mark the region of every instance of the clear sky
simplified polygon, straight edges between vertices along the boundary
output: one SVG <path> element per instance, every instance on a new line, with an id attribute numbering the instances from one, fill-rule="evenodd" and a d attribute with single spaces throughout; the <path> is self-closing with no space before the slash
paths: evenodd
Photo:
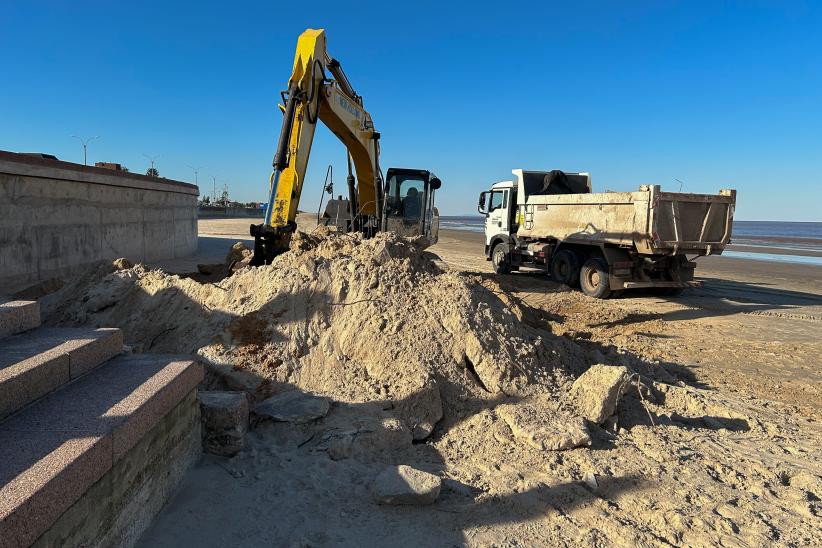
<path id="1" fill-rule="evenodd" d="M 0 150 L 49 152 L 64 160 L 82 162 L 82 147 L 71 135 L 101 136 L 89 146 L 89 161 L 116 161 L 143 173 L 152 155 L 162 176 L 193 182 L 194 174 L 186 165 L 203 166 L 198 179 L 203 192 L 211 192 L 211 175 L 228 184 L 232 198 L 245 201 L 266 199 L 268 174 L 282 117 L 275 106 L 290 73 L 297 36 L 307 27 L 327 29 L 329 49 L 341 62 L 383 136 L 381 165 L 431 169 L 444 181 L 437 200 L 443 215 L 475 212 L 476 194 L 517 168 L 592 172 L 595 190 L 631 190 L 646 182 L 677 190 L 682 179 L 685 191 L 710 192 L 729 187 L 739 189 L 737 219 L 822 221 L 822 2 L 761 1 L 721 2 L 431 2 L 146 2 L 0 0 Z M 323 127 L 317 133 L 301 210 L 316 208 L 327 164 L 335 165 L 335 187 L 344 191 L 345 148 Z"/>

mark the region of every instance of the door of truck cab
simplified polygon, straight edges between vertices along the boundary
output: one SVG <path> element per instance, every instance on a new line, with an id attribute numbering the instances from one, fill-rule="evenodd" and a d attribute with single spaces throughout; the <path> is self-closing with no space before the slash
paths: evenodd
<path id="1" fill-rule="evenodd" d="M 492 239 L 495 235 L 504 234 L 508 235 L 510 231 L 510 215 L 509 213 L 511 188 L 497 188 L 481 193 L 478 205 L 478 211 L 485 215 L 485 231 L 486 245 L 489 245 Z"/>

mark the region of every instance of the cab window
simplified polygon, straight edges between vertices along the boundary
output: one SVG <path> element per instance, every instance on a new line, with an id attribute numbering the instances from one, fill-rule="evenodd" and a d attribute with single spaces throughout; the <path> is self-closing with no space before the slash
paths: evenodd
<path id="1" fill-rule="evenodd" d="M 502 191 L 493 191 L 491 194 L 488 210 L 490 212 L 500 208 L 505 207 L 505 193 Z"/>
<path id="2" fill-rule="evenodd" d="M 406 220 L 415 221 L 421 219 L 425 184 L 425 180 L 419 175 L 395 174 L 390 175 L 388 193 L 386 197 L 386 204 L 389 216 L 401 217 Z"/>

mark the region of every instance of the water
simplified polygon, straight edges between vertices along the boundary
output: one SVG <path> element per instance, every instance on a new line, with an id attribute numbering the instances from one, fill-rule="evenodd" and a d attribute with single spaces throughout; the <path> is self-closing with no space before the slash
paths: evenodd
<path id="1" fill-rule="evenodd" d="M 728 250 L 722 254 L 729 257 L 818 265 L 822 265 L 822 222 L 749 221 L 734 221 L 732 237 L 732 244 L 752 249 L 744 251 Z M 466 216 L 444 216 L 440 218 L 440 228 L 447 230 L 457 230 L 483 233 L 484 229 L 484 217 L 480 215 L 470 215 Z M 779 253 L 786 250 L 795 253 Z"/>

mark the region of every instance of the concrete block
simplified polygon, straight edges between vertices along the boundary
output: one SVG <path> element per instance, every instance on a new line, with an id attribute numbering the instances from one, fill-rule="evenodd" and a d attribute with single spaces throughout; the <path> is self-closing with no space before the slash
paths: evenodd
<path id="1" fill-rule="evenodd" d="M 38 327 L 40 324 L 40 313 L 39 304 L 35 301 L 7 300 L 0 298 L 0 339 L 18 333 Z"/>
<path id="2" fill-rule="evenodd" d="M 199 393 L 203 424 L 204 448 L 207 452 L 223 456 L 231 456 L 243 449 L 249 420 L 249 406 L 246 392 L 216 391 L 204 391 Z"/>

